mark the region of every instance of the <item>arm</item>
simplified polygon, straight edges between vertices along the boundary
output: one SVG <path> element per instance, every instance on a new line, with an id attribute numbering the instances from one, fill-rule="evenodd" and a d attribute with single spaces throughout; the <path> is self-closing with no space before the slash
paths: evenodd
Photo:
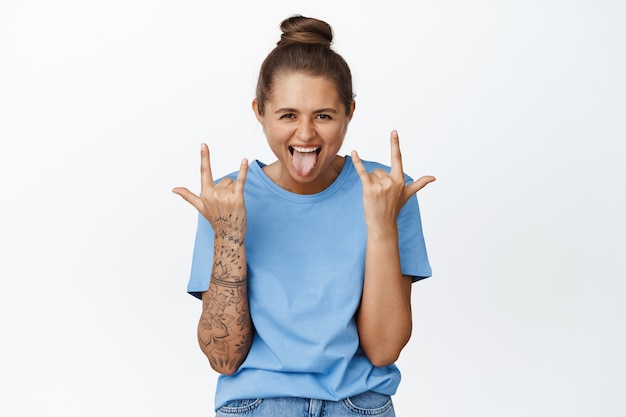
<path id="1" fill-rule="evenodd" d="M 248 353 L 252 340 L 252 326 L 248 306 L 245 245 L 243 239 L 237 237 L 237 231 L 242 229 L 241 225 L 234 224 L 230 227 L 225 226 L 222 230 L 230 230 L 231 233 L 216 233 L 214 243 L 214 261 L 208 290 L 202 294 L 202 311 L 198 326 L 198 340 L 201 349 L 207 357 L 213 369 L 222 374 L 231 374 L 238 369 Z M 231 219 L 222 219 L 227 226 Z M 245 219 L 238 222 L 245 223 Z"/>
<path id="2" fill-rule="evenodd" d="M 410 338 L 412 329 L 411 294 L 411 278 L 402 275 L 399 254 L 397 220 L 398 214 L 408 199 L 426 185 L 436 179 L 431 176 L 425 176 L 405 186 L 398 136 L 394 130 L 391 135 L 391 147 L 392 161 L 390 174 L 378 169 L 368 174 L 356 152 L 351 152 L 354 164 L 363 184 L 364 211 L 367 230 L 367 240 L 364 285 L 361 303 L 357 316 L 357 325 L 361 346 L 372 363 L 377 366 L 385 366 L 396 361 L 401 351 Z"/>
<path id="3" fill-rule="evenodd" d="M 392 226 L 387 229 L 376 232 L 368 230 L 366 254 L 364 287 L 357 319 L 357 324 L 361 346 L 372 363 L 376 366 L 384 366 L 395 362 L 399 356 L 400 352 L 409 340 L 412 332 L 411 293 L 411 277 L 402 276 L 399 255 L 397 230 Z"/>
<path id="4" fill-rule="evenodd" d="M 236 181 L 226 177 L 215 185 L 211 172 L 209 151 L 207 145 L 201 144 L 201 192 L 200 197 L 183 187 L 174 188 L 173 192 L 179 195 L 195 207 L 210 223 L 214 231 L 214 257 L 209 287 L 202 295 L 202 311 L 198 325 L 198 340 L 213 369 L 222 374 L 231 374 L 235 372 L 246 357 L 252 342 L 252 326 L 248 306 L 245 244 L 246 226 L 246 214 L 243 191 L 248 168 L 247 159 L 242 161 Z"/>

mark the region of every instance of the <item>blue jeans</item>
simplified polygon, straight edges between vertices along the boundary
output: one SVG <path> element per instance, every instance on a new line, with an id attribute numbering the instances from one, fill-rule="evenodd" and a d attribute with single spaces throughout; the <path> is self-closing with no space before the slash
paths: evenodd
<path id="1" fill-rule="evenodd" d="M 229 403 L 217 410 L 216 417 L 232 417 L 236 416 L 255 417 L 348 417 L 363 416 L 396 417 L 390 396 L 369 391 L 340 401 L 331 401 L 301 398 L 282 398 L 260 399 L 236 400 Z"/>

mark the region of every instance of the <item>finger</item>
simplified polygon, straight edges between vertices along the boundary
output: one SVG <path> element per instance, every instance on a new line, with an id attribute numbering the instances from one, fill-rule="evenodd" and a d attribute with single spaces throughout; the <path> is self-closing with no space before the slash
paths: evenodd
<path id="1" fill-rule="evenodd" d="M 435 181 L 437 179 L 433 176 L 422 176 L 417 180 L 409 184 L 405 188 L 405 195 L 407 199 L 430 183 Z"/>
<path id="2" fill-rule="evenodd" d="M 220 181 L 215 184 L 215 189 L 221 188 L 224 189 L 230 188 L 234 181 L 231 177 L 227 176 L 223 178 Z"/>
<path id="3" fill-rule="evenodd" d="M 202 209 L 202 202 L 201 198 L 186 188 L 182 187 L 177 187 L 172 190 L 172 192 L 180 196 L 188 202 L 198 210 Z"/>
<path id="4" fill-rule="evenodd" d="M 391 155 L 391 175 L 397 177 L 404 176 L 401 153 L 399 143 L 399 137 L 397 131 L 393 130 L 390 135 Z"/>
<path id="5" fill-rule="evenodd" d="M 356 171 L 360 178 L 362 182 L 368 182 L 370 181 L 369 176 L 356 150 L 351 151 L 351 158 Z"/>
<path id="6" fill-rule="evenodd" d="M 208 147 L 205 143 L 201 143 L 201 184 L 202 190 L 209 189 L 213 188 L 214 184 L 210 163 L 210 153 Z"/>
<path id="7" fill-rule="evenodd" d="M 238 173 L 236 180 L 235 187 L 235 191 L 238 193 L 242 193 L 247 176 L 248 168 L 248 161 L 245 157 L 241 163 L 239 172 Z"/>

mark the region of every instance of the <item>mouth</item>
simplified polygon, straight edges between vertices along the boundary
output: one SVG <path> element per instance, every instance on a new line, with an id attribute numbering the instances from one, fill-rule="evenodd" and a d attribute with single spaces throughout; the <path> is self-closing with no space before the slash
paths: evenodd
<path id="1" fill-rule="evenodd" d="M 305 153 L 310 153 L 315 152 L 318 156 L 321 150 L 321 147 L 307 147 L 293 146 L 289 146 L 289 150 L 292 156 L 293 154 L 294 156 L 294 152 Z"/>
<path id="2" fill-rule="evenodd" d="M 289 146 L 289 150 L 292 156 L 291 161 L 294 169 L 299 176 L 304 177 L 308 176 L 314 168 L 316 164 L 318 155 L 321 151 L 321 147 L 311 147 Z"/>

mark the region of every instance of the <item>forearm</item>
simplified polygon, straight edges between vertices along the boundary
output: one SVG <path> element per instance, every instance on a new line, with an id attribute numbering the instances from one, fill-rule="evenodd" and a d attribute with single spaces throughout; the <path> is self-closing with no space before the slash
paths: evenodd
<path id="1" fill-rule="evenodd" d="M 374 231 L 368 230 L 363 294 L 357 320 L 360 341 L 361 345 L 369 359 L 377 366 L 383 366 L 395 362 L 403 348 L 409 340 L 412 329 L 412 317 L 410 299 L 411 279 L 402 275 L 399 255 L 397 227 Z"/>
<path id="2" fill-rule="evenodd" d="M 214 260 L 210 284 L 208 290 L 202 294 L 203 307 L 198 326 L 198 338 L 201 349 L 207 357 L 213 369 L 222 374 L 231 374 L 237 370 L 247 355 L 252 341 L 252 325 L 248 305 L 246 264 L 245 247 L 243 240 L 235 239 L 216 235 L 214 246 Z"/>

